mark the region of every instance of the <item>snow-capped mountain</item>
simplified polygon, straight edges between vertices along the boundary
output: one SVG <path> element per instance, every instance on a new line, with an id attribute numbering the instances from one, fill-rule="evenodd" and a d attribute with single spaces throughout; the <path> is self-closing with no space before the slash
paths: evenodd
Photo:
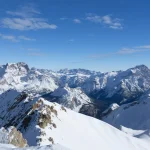
<path id="1" fill-rule="evenodd" d="M 62 69 L 57 72 L 58 73 L 63 74 L 74 75 L 72 76 L 79 75 L 89 75 L 98 74 L 102 74 L 100 72 L 92 71 L 84 69 L 78 68 L 80 69 Z"/>
<path id="2" fill-rule="evenodd" d="M 105 73 L 95 77 L 95 76 L 90 77 L 85 83 L 82 88 L 88 93 L 90 94 L 97 99 L 110 101 L 110 103 L 114 102 L 118 103 L 118 104 L 132 101 L 138 98 L 143 92 L 147 91 L 150 87 L 150 71 L 146 66 L 142 65 L 141 66 L 137 66 L 134 68 L 129 69 L 125 71 L 113 72 Z"/>
<path id="3" fill-rule="evenodd" d="M 67 86 L 61 87 L 60 87 L 53 92 L 49 94 L 43 95 L 43 97 L 51 102 L 56 102 L 64 106 L 65 107 L 70 108 L 72 110 L 79 112 L 80 108 L 85 104 L 91 103 L 91 99 L 80 89 L 82 88 L 71 88 L 66 85 Z"/>
<path id="4" fill-rule="evenodd" d="M 91 98 L 95 105 L 96 106 L 91 105 L 85 105 L 82 111 L 85 114 L 92 116 L 94 114 L 93 116 L 99 116 L 99 113 L 101 114 L 101 112 L 108 108 L 109 104 L 116 103 L 120 105 L 134 101 L 139 99 L 139 97 L 147 91 L 150 87 L 150 70 L 146 66 L 142 65 L 129 69 L 125 71 L 114 71 L 106 73 L 91 71 L 83 69 L 66 69 L 56 72 L 49 70 L 32 68 L 30 69 L 28 65 L 24 63 L 10 63 L 5 65 L 0 66 L 0 92 L 1 94 L 5 92 L 10 89 L 13 89 L 19 92 L 25 91 L 29 93 L 39 94 L 44 95 L 48 93 L 55 98 L 55 102 L 62 104 L 66 107 L 70 108 L 77 111 L 81 108 L 83 103 L 87 102 L 87 97 Z M 86 113 L 86 110 L 94 110 L 95 106 L 101 111 L 96 115 L 96 112 L 92 113 Z M 67 83 L 69 89 L 63 89 Z M 72 96 L 74 97 L 74 103 L 71 102 Z M 62 95 L 57 96 L 58 91 Z M 78 95 L 81 95 L 82 98 L 80 100 Z M 61 92 L 65 90 L 67 92 Z M 55 92 L 52 94 L 53 90 Z M 84 95 L 81 91 L 83 91 Z"/>
<path id="5" fill-rule="evenodd" d="M 18 63 L 14 64 L 8 64 L 0 66 L 0 86 L 1 84 L 0 91 L 1 93 L 6 91 L 11 88 L 21 91 L 27 90 L 32 92 L 41 93 L 45 93 L 53 91 L 59 87 L 63 87 L 67 84 L 72 88 L 80 87 L 86 94 L 97 100 L 103 100 L 107 101 L 111 103 L 115 102 L 119 104 L 129 102 L 134 100 L 138 98 L 146 91 L 150 88 L 150 71 L 147 67 L 143 65 L 132 68 L 125 71 L 112 72 L 104 73 L 96 72 L 83 69 L 73 69 L 71 70 L 67 69 L 61 70 L 57 72 L 54 72 L 50 70 L 43 69 L 29 68 L 27 64 L 23 63 Z"/>
<path id="6" fill-rule="evenodd" d="M 29 68 L 27 64 L 23 63 L 11 63 L 4 65 L 0 66 L 0 93 L 2 93 L 10 89 L 15 89 L 18 91 L 28 91 L 38 93 L 43 93 L 52 91 L 57 88 L 57 85 L 54 83 L 56 82 L 52 71 L 40 70 L 34 68 L 30 69 Z"/>
<path id="7" fill-rule="evenodd" d="M 112 149 L 117 150 L 117 149 L 128 150 L 149 150 L 150 143 L 145 140 L 136 138 L 131 136 L 124 133 L 104 122 L 91 117 L 86 116 L 67 109 L 62 106 L 58 104 L 49 102 L 46 100 L 37 96 L 32 97 L 32 96 L 24 92 L 20 94 L 14 99 L 8 100 L 11 101 L 7 107 L 7 102 L 5 98 L 8 93 L 4 95 L 2 100 L 4 102 L 0 104 L 1 105 L 0 114 L 1 121 L 0 122 L 0 126 L 4 126 L 6 128 L 12 125 L 22 132 L 23 136 L 27 141 L 29 146 L 44 146 L 44 145 L 59 144 L 71 150 L 81 150 L 88 149 L 86 150 L 92 149 L 96 150 L 103 149 L 108 150 Z M 58 150 L 61 149 L 61 146 L 56 146 L 56 149 L 54 145 L 54 150 Z M 48 149 L 48 146 L 44 147 L 41 147 L 41 149 Z M 26 149 L 37 149 L 31 147 Z"/>
<path id="8" fill-rule="evenodd" d="M 81 88 L 85 93 L 91 97 L 96 100 L 101 100 L 106 102 L 106 101 L 110 104 L 115 103 L 113 102 L 120 104 L 127 103 L 133 101 L 137 99 L 146 91 L 150 88 L 150 71 L 146 66 L 142 65 L 141 65 L 124 71 L 116 71 L 105 73 L 97 73 L 85 74 L 80 74 L 74 73 L 76 74 L 70 74 L 63 71 L 62 70 L 62 74 L 58 74 L 60 75 L 59 82 L 60 85 L 64 85 L 67 83 L 69 87 L 75 88 L 77 87 L 81 87 Z"/>

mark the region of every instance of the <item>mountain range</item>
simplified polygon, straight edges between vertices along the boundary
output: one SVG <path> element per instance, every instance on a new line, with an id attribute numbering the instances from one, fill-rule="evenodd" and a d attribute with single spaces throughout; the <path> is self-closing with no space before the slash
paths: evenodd
<path id="1" fill-rule="evenodd" d="M 116 150 L 120 149 L 131 150 L 149 150 L 150 131 L 149 129 L 150 123 L 149 113 L 150 107 L 149 103 L 150 95 L 150 69 L 144 65 L 140 65 L 125 71 L 114 71 L 105 73 L 81 69 L 63 69 L 59 71 L 55 71 L 43 69 L 30 68 L 26 63 L 21 62 L 17 63 L 10 63 L 0 66 L 0 128 L 7 130 L 14 128 L 16 131 L 21 132 L 24 139 L 22 141 L 26 140 L 29 146 L 34 146 L 32 149 L 68 149 L 74 150 L 97 149 Z M 13 144 L 10 142 L 0 142 L 0 147 L 8 150 L 15 147 L 7 144 Z M 5 139 L 6 135 L 0 132 L 0 139 Z"/>

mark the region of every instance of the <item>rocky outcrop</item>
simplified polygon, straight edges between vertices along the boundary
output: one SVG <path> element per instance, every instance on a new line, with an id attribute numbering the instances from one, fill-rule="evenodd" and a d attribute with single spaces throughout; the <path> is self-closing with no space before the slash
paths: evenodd
<path id="1" fill-rule="evenodd" d="M 23 148 L 24 147 L 28 146 L 27 142 L 23 137 L 21 132 L 16 129 L 16 128 L 12 126 L 12 127 L 7 128 L 9 129 L 1 128 L 0 131 L 0 143 L 7 144 L 11 144 L 17 147 Z"/>

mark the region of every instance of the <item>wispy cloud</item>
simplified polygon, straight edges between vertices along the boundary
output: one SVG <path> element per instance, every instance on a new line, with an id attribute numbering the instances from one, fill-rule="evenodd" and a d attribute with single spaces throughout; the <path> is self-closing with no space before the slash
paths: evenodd
<path id="1" fill-rule="evenodd" d="M 73 39 L 69 39 L 68 42 L 72 42 L 71 43 L 76 41 Z"/>
<path id="2" fill-rule="evenodd" d="M 117 53 L 106 53 L 102 54 L 94 54 L 89 56 L 89 58 L 103 58 L 112 56 L 116 54 Z"/>
<path id="3" fill-rule="evenodd" d="M 23 40 L 26 41 L 36 41 L 36 39 L 31 38 L 24 36 L 19 36 L 9 35 L 1 34 L 0 32 L 0 38 L 4 39 L 5 40 L 9 40 L 13 42 L 19 42 Z"/>
<path id="4" fill-rule="evenodd" d="M 26 17 L 33 17 L 33 16 L 41 14 L 40 11 L 36 10 L 33 5 L 29 4 L 31 5 L 28 4 L 28 6 L 24 6 L 15 11 L 6 11 L 6 13 L 13 16 Z"/>
<path id="5" fill-rule="evenodd" d="M 7 28 L 19 30 L 30 30 L 45 29 L 55 29 L 58 27 L 54 24 L 48 24 L 46 20 L 41 18 L 5 18 L 1 20 L 2 26 L 2 27 Z"/>
<path id="6" fill-rule="evenodd" d="M 63 20 L 68 20 L 68 18 L 66 17 L 61 17 L 60 20 L 65 21 Z"/>
<path id="7" fill-rule="evenodd" d="M 12 16 L 14 17 L 10 17 L 4 18 L 0 20 L 1 24 L 2 27 L 7 28 L 19 30 L 30 30 L 47 29 L 55 29 L 58 27 L 54 24 L 49 24 L 47 19 L 39 17 L 39 16 L 41 13 L 34 8 L 27 6 L 29 7 L 23 7 L 16 11 L 6 11 L 7 14 Z"/>
<path id="8" fill-rule="evenodd" d="M 102 24 L 108 26 L 109 28 L 116 29 L 123 29 L 123 25 L 121 23 L 121 19 L 115 18 L 114 18 L 110 15 L 101 16 L 90 13 L 88 14 L 87 15 L 86 20 L 96 23 Z"/>
<path id="9" fill-rule="evenodd" d="M 34 52 L 39 52 L 40 50 L 36 48 L 29 48 L 26 50 Z"/>
<path id="10" fill-rule="evenodd" d="M 132 54 L 142 52 L 150 51 L 150 48 L 149 50 L 147 49 L 136 49 L 128 48 L 124 48 L 122 49 L 116 53 L 119 54 L 123 55 L 128 54 Z"/>
<path id="11" fill-rule="evenodd" d="M 124 48 L 120 50 L 115 52 L 110 53 L 98 54 L 94 54 L 89 56 L 89 58 L 95 59 L 96 58 L 102 58 L 115 56 L 120 55 L 129 55 L 133 54 L 138 53 L 150 52 L 150 48 L 148 49 L 149 48 L 145 49 L 140 49 L 128 48 Z"/>
<path id="12" fill-rule="evenodd" d="M 29 56 L 46 56 L 42 53 L 38 52 L 31 52 L 33 53 L 28 53 Z"/>
<path id="13" fill-rule="evenodd" d="M 20 36 L 18 37 L 20 40 L 31 41 L 36 41 L 36 39 L 31 38 L 24 36 Z"/>
<path id="14" fill-rule="evenodd" d="M 13 42 L 18 42 L 17 38 L 15 36 L 9 35 L 5 35 L 0 33 L 0 37 L 5 40 L 9 40 Z"/>
<path id="15" fill-rule="evenodd" d="M 150 49 L 150 45 L 142 45 L 144 46 L 139 46 L 135 48 L 144 49 Z"/>
<path id="16" fill-rule="evenodd" d="M 77 24 L 80 24 L 81 22 L 81 20 L 76 18 L 77 19 L 73 19 L 73 22 Z"/>

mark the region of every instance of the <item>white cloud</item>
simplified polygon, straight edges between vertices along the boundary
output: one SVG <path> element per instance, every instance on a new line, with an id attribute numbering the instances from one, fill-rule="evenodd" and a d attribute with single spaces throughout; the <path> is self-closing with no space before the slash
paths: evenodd
<path id="1" fill-rule="evenodd" d="M 17 36 L 9 35 L 5 35 L 0 33 L 0 38 L 4 39 L 5 40 L 9 40 L 13 42 L 18 42 L 22 40 L 27 41 L 36 41 L 36 39 L 31 38 L 24 36 Z"/>
<path id="2" fill-rule="evenodd" d="M 88 20 L 92 22 L 99 23 L 103 22 L 102 21 L 102 18 L 99 16 L 95 15 L 91 15 L 87 17 L 86 16 L 86 20 Z"/>
<path id="3" fill-rule="evenodd" d="M 87 14 L 86 20 L 96 23 L 104 24 L 105 25 L 109 27 L 109 28 L 116 29 L 123 29 L 123 27 L 121 23 L 121 20 L 117 18 L 114 18 L 111 16 L 110 15 L 100 16 L 93 14 Z"/>
<path id="4" fill-rule="evenodd" d="M 14 29 L 19 30 L 30 30 L 45 29 L 56 29 L 57 27 L 56 25 L 47 23 L 48 22 L 44 19 L 40 18 L 5 18 L 1 20 L 2 26 L 6 28 Z"/>
<path id="5" fill-rule="evenodd" d="M 102 19 L 105 24 L 112 24 L 112 18 L 108 15 L 104 16 L 103 15 Z"/>
<path id="6" fill-rule="evenodd" d="M 80 24 L 81 22 L 81 20 L 76 18 L 76 19 L 73 20 L 74 23 Z"/>
<path id="7" fill-rule="evenodd" d="M 9 40 L 13 42 L 18 42 L 17 38 L 15 36 L 9 35 L 0 34 L 0 37 L 5 40 Z"/>
<path id="8" fill-rule="evenodd" d="M 41 13 L 34 8 L 30 7 L 22 7 L 22 8 L 16 11 L 9 11 L 5 12 L 9 15 L 14 16 L 15 17 L 10 17 L 4 18 L 0 20 L 1 26 L 2 27 L 11 29 L 22 30 L 22 31 L 25 30 L 30 30 L 47 29 L 55 29 L 58 27 L 54 24 L 52 24 L 48 23 L 48 20 L 43 18 L 37 17 L 37 16 L 41 14 Z"/>

